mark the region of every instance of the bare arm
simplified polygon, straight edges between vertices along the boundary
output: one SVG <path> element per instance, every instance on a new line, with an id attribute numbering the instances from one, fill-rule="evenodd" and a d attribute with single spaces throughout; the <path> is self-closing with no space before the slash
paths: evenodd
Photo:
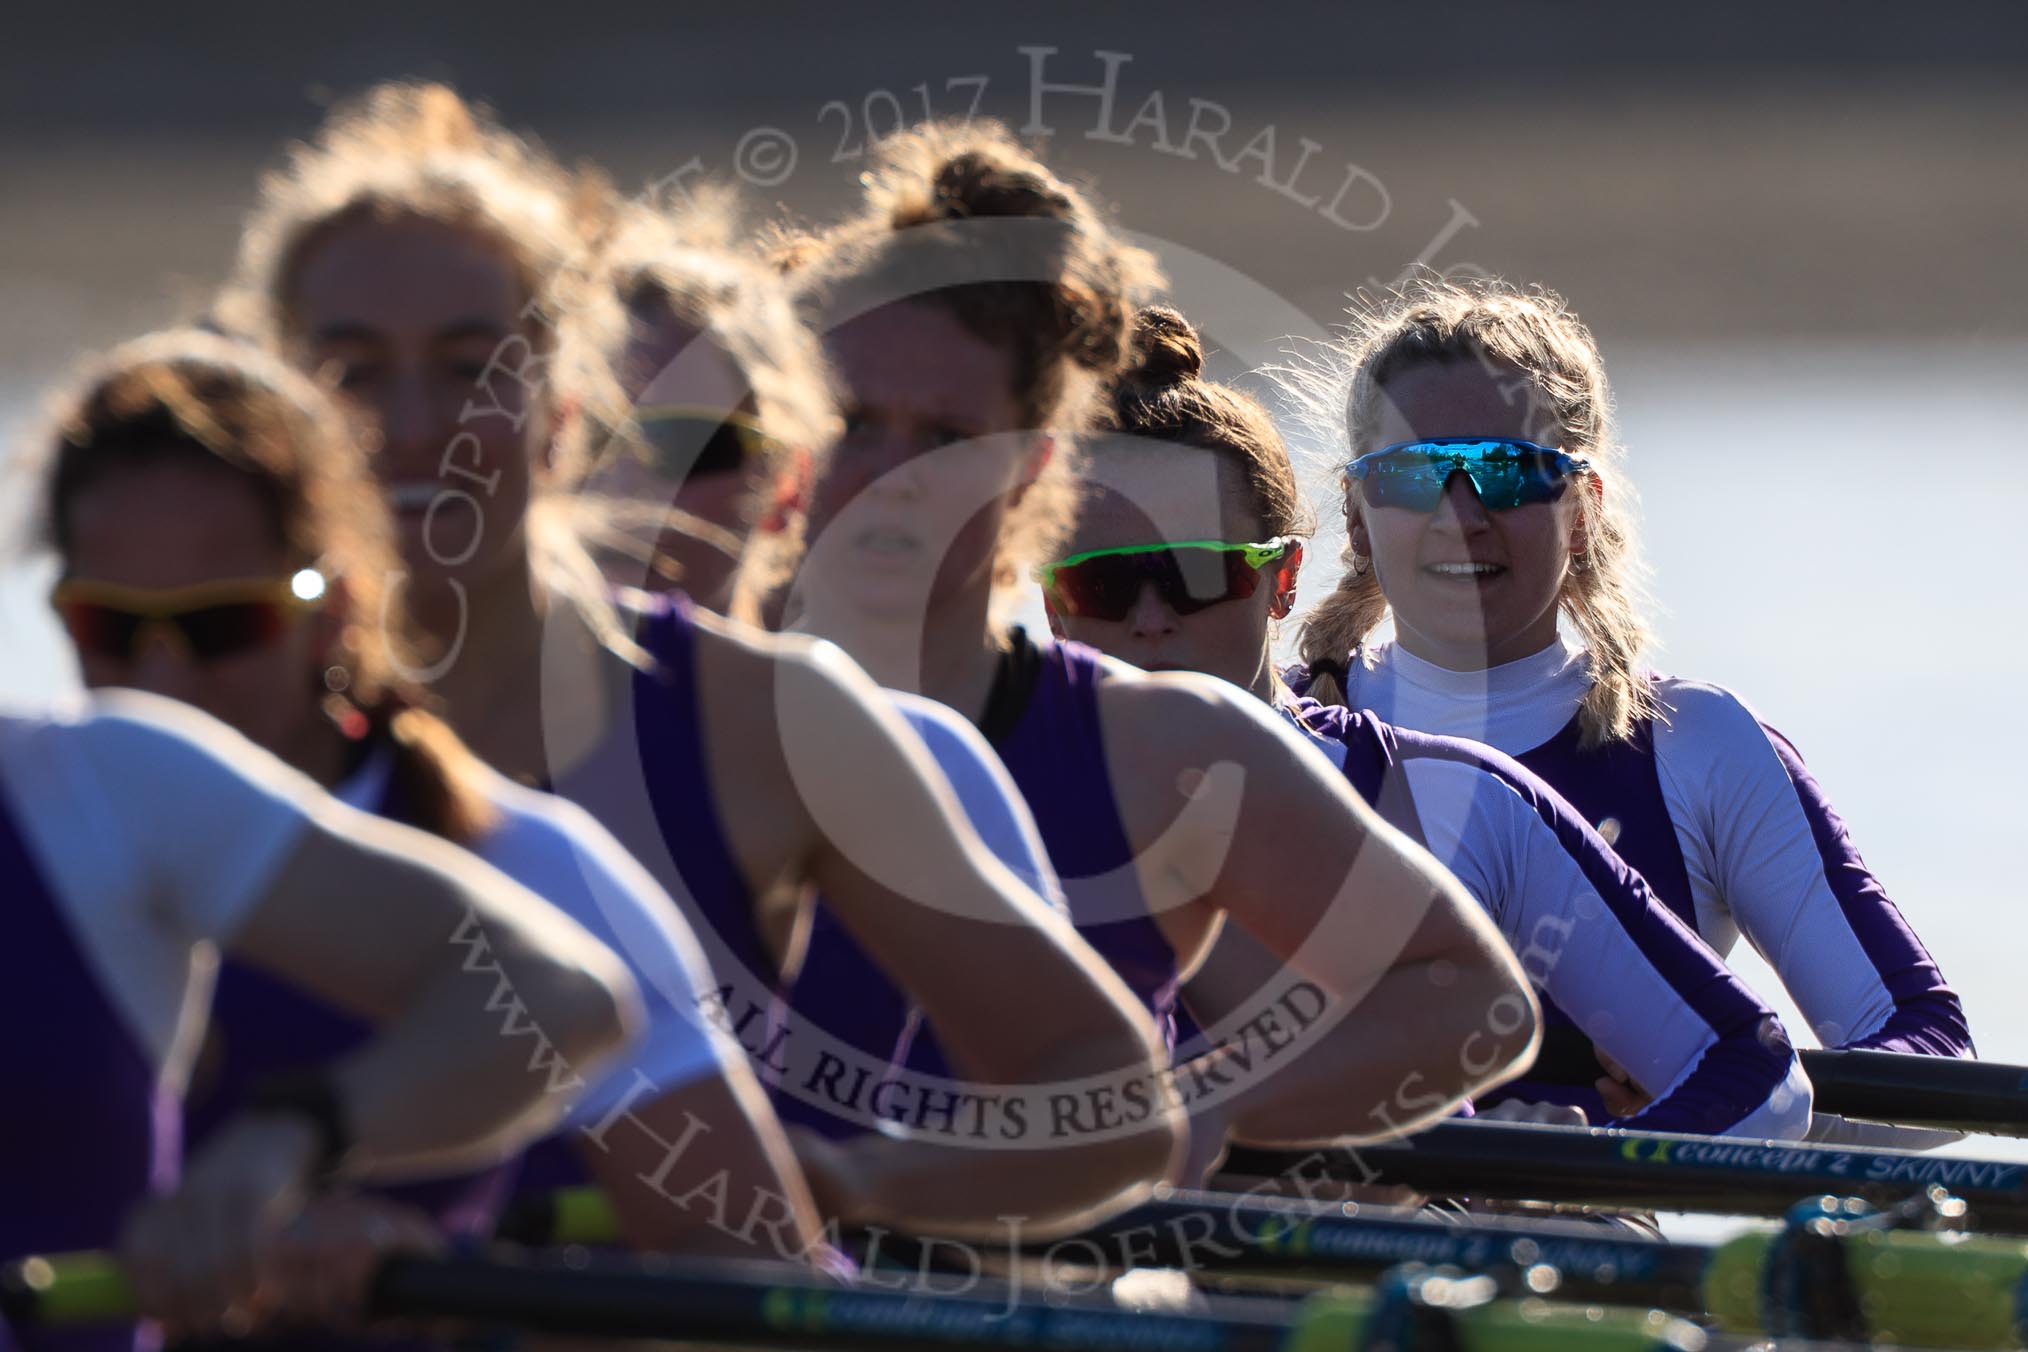
<path id="1" fill-rule="evenodd" d="M 638 995 L 620 963 L 565 918 L 491 869 L 436 839 L 350 810 L 226 730 L 186 712 L 129 700 L 109 707 L 127 715 L 79 725 L 103 771 L 123 772 L 123 794 L 109 804 L 165 804 L 138 813 L 131 836 L 152 892 L 189 941 L 217 938 L 237 954 L 384 1026 L 372 1042 L 325 1071 L 328 1093 L 296 1104 L 302 1111 L 249 1111 L 224 1128 L 190 1161 L 175 1195 L 145 1204 L 129 1221 L 120 1246 L 141 1307 L 182 1329 L 210 1329 L 232 1309 L 257 1308 L 276 1297 L 277 1229 L 298 1209 L 335 1124 L 357 1145 L 340 1163 L 361 1172 L 458 1158 L 526 1139 L 561 1107 L 574 1061 L 587 1064 L 615 1048 L 637 1016 Z M 533 1041 L 550 1059 L 530 1058 Z"/>
<path id="2" fill-rule="evenodd" d="M 1142 768 L 1115 776 L 1137 845 L 1146 844 L 1141 873 L 1157 905 L 1206 898 L 1232 920 L 1191 987 L 1192 1009 L 1228 1047 L 1213 1055 L 1217 1063 L 1246 1062 L 1243 1090 L 1216 1089 L 1206 1104 L 1222 1101 L 1244 1139 L 1285 1141 L 1394 1134 L 1450 1109 L 1458 1099 L 1510 1078 L 1535 1050 L 1540 1012 L 1517 962 L 1483 911 L 1427 852 L 1381 820 L 1328 763 L 1261 704 L 1206 678 L 1168 676 L 1107 682 L 1107 746 L 1113 765 Z M 1260 1024 L 1285 969 L 1311 980 L 1332 1002 L 1283 1055 L 1262 1054 L 1278 1034 Z M 1186 803 L 1203 824 L 1187 833 L 1166 829 Z M 1191 728 L 1187 742 L 1166 730 Z"/>
<path id="3" fill-rule="evenodd" d="M 611 1200 L 626 1241 L 638 1249 L 790 1260 L 807 1260 L 823 1243 L 822 1222 L 791 1147 L 751 1069 L 742 1061 L 628 1110 L 624 1119 L 594 1124 L 578 1135 L 578 1153 Z"/>
<path id="4" fill-rule="evenodd" d="M 1277 1001 L 1293 975 L 1272 953 L 1238 926 L 1228 926 L 1184 992 L 1188 1009 L 1207 1028 L 1236 1022 L 1239 1031 L 1178 1069 L 1178 1081 L 1187 1095 L 1211 1089 L 1192 1101 L 1193 1163 L 1208 1164 L 1224 1141 L 1263 1145 L 1379 1140 L 1410 1133 L 1455 1110 L 1464 1098 L 1512 1077 L 1527 1060 L 1516 1053 L 1532 1045 L 1536 1005 L 1513 998 L 1489 975 L 1440 982 L 1444 970 L 1427 961 L 1403 964 L 1383 975 L 1359 1006 L 1341 1013 L 1314 984 L 1310 1001 Z M 1303 1016 L 1315 1012 L 1314 1028 L 1283 1054 L 1264 1057 L 1257 1019 L 1279 1007 L 1279 1029 L 1294 1032 L 1291 1005 Z M 1367 1007 L 1412 1011 L 1384 1035 L 1377 1035 Z M 1478 1083 L 1464 1093 L 1451 1086 L 1459 1074 Z"/>
<path id="5" fill-rule="evenodd" d="M 231 942 L 234 953 L 382 1026 L 378 1037 L 332 1069 L 364 1172 L 430 1167 L 494 1155 L 554 1122 L 583 1075 L 638 1022 L 638 992 L 622 964 L 567 917 L 485 865 L 438 839 L 334 804 L 320 811 Z"/>
<path id="6" fill-rule="evenodd" d="M 212 942 L 382 1029 L 375 1040 L 333 1069 L 362 1170 L 485 1145 L 488 1137 L 525 1134 L 561 1108 L 574 1065 L 614 1049 L 637 1017 L 639 994 L 623 966 L 574 922 L 500 873 L 440 839 L 349 808 L 231 730 L 181 704 L 128 691 L 97 695 L 88 717 L 51 729 L 54 772 L 88 788 L 102 807 L 107 841 L 127 848 L 164 941 Z"/>
<path id="7" fill-rule="evenodd" d="M 1044 1144 L 1014 1145 L 1001 1141 L 967 1147 L 921 1136 L 897 1140 L 874 1133 L 834 1142 L 802 1129 L 793 1134 L 798 1157 L 825 1215 L 846 1226 L 901 1228 L 941 1237 L 981 1241 L 996 1249 L 1029 1238 L 1045 1238 L 1077 1232 L 1144 1199 L 1145 1182 L 1131 1171 L 1122 1171 L 1128 1182 L 1109 1194 L 1093 1190 L 1081 1201 L 1069 1196 L 1057 1201 L 1050 1172 L 1067 1166 L 1095 1176 L 1102 1171 L 1091 1161 L 1111 1155 L 1124 1160 L 1134 1148 L 1131 1136 L 1108 1142 L 1055 1138 Z M 1053 1136 L 1044 1119 L 1028 1122 L 1036 1137 Z"/>
<path id="8" fill-rule="evenodd" d="M 978 839 L 922 748 L 861 673 L 825 646 L 784 667 L 778 691 L 780 730 L 797 792 L 813 824 L 809 871 L 832 911 L 885 972 L 923 1008 L 953 1066 L 967 1078 L 1040 1100 L 1050 1088 L 1094 1076 L 1152 1084 L 1161 1056 L 1151 1021 L 1117 977 L 1063 918 L 1017 880 Z M 905 1152 L 865 1143 L 865 1166 L 880 1185 L 865 1192 L 865 1218 L 947 1223 L 996 1215 L 1000 1196 L 1018 1196 L 1031 1217 L 1080 1212 L 1162 1176 L 1175 1145 L 1176 1117 L 1160 1095 L 1143 1117 L 1116 1130 L 1051 1141 L 1051 1151 L 937 1149 L 918 1139 Z"/>

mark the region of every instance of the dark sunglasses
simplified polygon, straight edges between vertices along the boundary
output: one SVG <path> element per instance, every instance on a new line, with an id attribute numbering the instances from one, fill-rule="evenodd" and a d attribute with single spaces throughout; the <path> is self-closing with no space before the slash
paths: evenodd
<path id="1" fill-rule="evenodd" d="M 675 481 L 698 475 L 716 475 L 740 470 L 754 457 L 769 455 L 777 446 L 752 417 L 743 413 L 692 406 L 645 406 L 635 410 L 635 425 L 649 462 L 657 472 Z"/>
<path id="2" fill-rule="evenodd" d="M 1125 546 L 1081 552 L 1037 568 L 1035 576 L 1058 615 L 1117 622 L 1128 617 L 1144 586 L 1153 585 L 1162 601 L 1179 616 L 1190 615 L 1222 602 L 1245 599 L 1255 594 L 1264 565 L 1283 558 L 1301 539 L 1286 535 L 1264 543 L 1196 541 Z"/>
<path id="3" fill-rule="evenodd" d="M 226 658 L 274 641 L 283 633 L 292 615 L 319 606 L 325 591 L 324 578 L 311 569 L 287 578 L 232 579 L 169 589 L 127 587 L 98 581 L 73 579 L 61 582 L 52 592 L 51 603 L 80 654 L 120 660 L 132 658 L 145 635 L 158 630 L 175 636 L 198 661 L 208 662 Z"/>
<path id="4" fill-rule="evenodd" d="M 1531 442 L 1512 438 L 1442 438 L 1394 444 L 1357 458 L 1346 469 L 1361 485 L 1362 498 L 1368 505 L 1434 512 L 1453 473 L 1465 473 L 1487 511 L 1500 511 L 1523 505 L 1556 501 L 1567 491 L 1571 476 L 1591 470 L 1590 461 Z"/>

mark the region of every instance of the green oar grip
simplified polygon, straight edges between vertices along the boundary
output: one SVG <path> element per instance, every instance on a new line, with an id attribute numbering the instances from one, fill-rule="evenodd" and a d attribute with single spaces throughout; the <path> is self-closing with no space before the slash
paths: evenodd
<path id="1" fill-rule="evenodd" d="M 82 1252 L 28 1258 L 7 1267 L 0 1285 L 0 1306 L 10 1320 L 26 1325 L 55 1325 L 120 1322 L 134 1317 L 132 1292 L 113 1257 L 102 1252 Z"/>
<path id="2" fill-rule="evenodd" d="M 1844 1240 L 1851 1272 L 1871 1329 L 1904 1345 L 1944 1348 L 2008 1348 L 2020 1346 L 2015 1327 L 2017 1297 L 2028 1302 L 2028 1243 L 1900 1231 L 1861 1234 Z M 1774 1236 L 1746 1235 L 1718 1247 L 1706 1271 L 1705 1305 L 1727 1330 L 1747 1334 L 1762 1332 L 1762 1283 Z M 1569 1307 L 1531 1306 L 1533 1319 L 1514 1313 L 1516 1306 L 1491 1306 L 1459 1315 L 1464 1327 L 1488 1321 L 1489 1346 L 1523 1352 L 1536 1346 L 1535 1337 L 1571 1339 L 1608 1335 L 1596 1322 L 1568 1323 Z M 618 1224 L 607 1195 L 595 1186 L 560 1189 L 551 1195 L 554 1228 L 546 1243 L 618 1243 Z M 1291 1343 L 1292 1350 L 1328 1347 L 1346 1318 L 1363 1319 L 1364 1303 L 1357 1300 L 1318 1311 L 1319 1341 Z M 1609 1324 L 1612 1338 L 1624 1338 L 1629 1331 L 1616 1310 Z M 1645 1342 L 1601 1345 L 1651 1346 Z"/>
<path id="3" fill-rule="evenodd" d="M 1905 1346 L 1976 1349 L 2020 1347 L 2019 1303 L 2028 1292 L 2028 1242 L 1909 1231 L 1874 1231 L 1848 1236 L 1842 1241 L 1848 1267 L 1869 1329 L 1877 1339 Z M 1757 1234 L 1737 1238 L 1717 1248 L 1708 1267 L 1703 1295 L 1707 1310 L 1727 1331 L 1757 1333 L 1762 1325 L 1761 1299 L 1765 1269 L 1777 1235 Z"/>
<path id="4" fill-rule="evenodd" d="M 559 1189 L 551 1195 L 553 1210 L 553 1231 L 546 1242 L 553 1244 L 618 1244 L 622 1239 L 618 1218 L 606 1193 L 595 1185 Z"/>
<path id="5" fill-rule="evenodd" d="M 1489 1303 L 1451 1313 L 1466 1352 L 1674 1352 L 1703 1345 L 1703 1335 L 1688 1322 L 1657 1311 L 1594 1306 L 1556 1305 L 1534 1299 Z M 1366 1345 L 1367 1326 L 1378 1302 L 1368 1293 L 1348 1292 L 1310 1297 L 1300 1306 L 1296 1327 L 1282 1344 L 1282 1352 L 1341 1352 Z"/>

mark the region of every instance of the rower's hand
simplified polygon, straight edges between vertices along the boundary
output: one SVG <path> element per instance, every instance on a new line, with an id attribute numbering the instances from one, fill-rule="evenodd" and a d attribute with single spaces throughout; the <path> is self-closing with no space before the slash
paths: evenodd
<path id="1" fill-rule="evenodd" d="M 129 1217 L 118 1246 L 140 1313 L 161 1322 L 170 1342 L 248 1333 L 272 1311 L 279 1288 L 277 1236 L 300 1210 L 307 1195 L 306 1179 L 318 1156 L 320 1142 L 313 1124 L 279 1114 L 245 1117 L 222 1128 L 189 1163 L 174 1194 L 141 1204 Z"/>
<path id="2" fill-rule="evenodd" d="M 1476 1111 L 1476 1120 L 1487 1121 L 1529 1123 L 1581 1127 L 1589 1124 L 1586 1114 L 1581 1107 L 1550 1102 L 1525 1102 L 1517 1100 L 1507 1100 L 1491 1108 Z"/>
<path id="3" fill-rule="evenodd" d="M 376 1197 L 337 1194 L 315 1198 L 276 1239 L 275 1286 L 269 1315 L 273 1322 L 343 1328 L 356 1326 L 363 1321 L 368 1290 L 383 1259 L 394 1253 L 440 1253 L 446 1244 L 431 1217 L 417 1208 Z"/>
<path id="4" fill-rule="evenodd" d="M 1600 1047 L 1594 1046 L 1595 1055 L 1601 1066 L 1607 1073 L 1594 1082 L 1608 1112 L 1615 1118 L 1633 1117 L 1652 1104 L 1653 1096 L 1631 1078 L 1630 1074 Z"/>

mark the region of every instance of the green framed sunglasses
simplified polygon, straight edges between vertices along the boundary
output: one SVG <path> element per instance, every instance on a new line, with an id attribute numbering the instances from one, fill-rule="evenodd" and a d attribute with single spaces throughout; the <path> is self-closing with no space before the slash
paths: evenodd
<path id="1" fill-rule="evenodd" d="M 1035 575 L 1054 610 L 1061 616 L 1120 622 L 1130 613 L 1145 586 L 1153 585 L 1163 602 L 1182 617 L 1224 602 L 1252 597 L 1266 565 L 1284 558 L 1302 537 L 1282 536 L 1266 542 L 1248 543 L 1202 540 L 1120 546 L 1077 553 L 1035 569 Z"/>

